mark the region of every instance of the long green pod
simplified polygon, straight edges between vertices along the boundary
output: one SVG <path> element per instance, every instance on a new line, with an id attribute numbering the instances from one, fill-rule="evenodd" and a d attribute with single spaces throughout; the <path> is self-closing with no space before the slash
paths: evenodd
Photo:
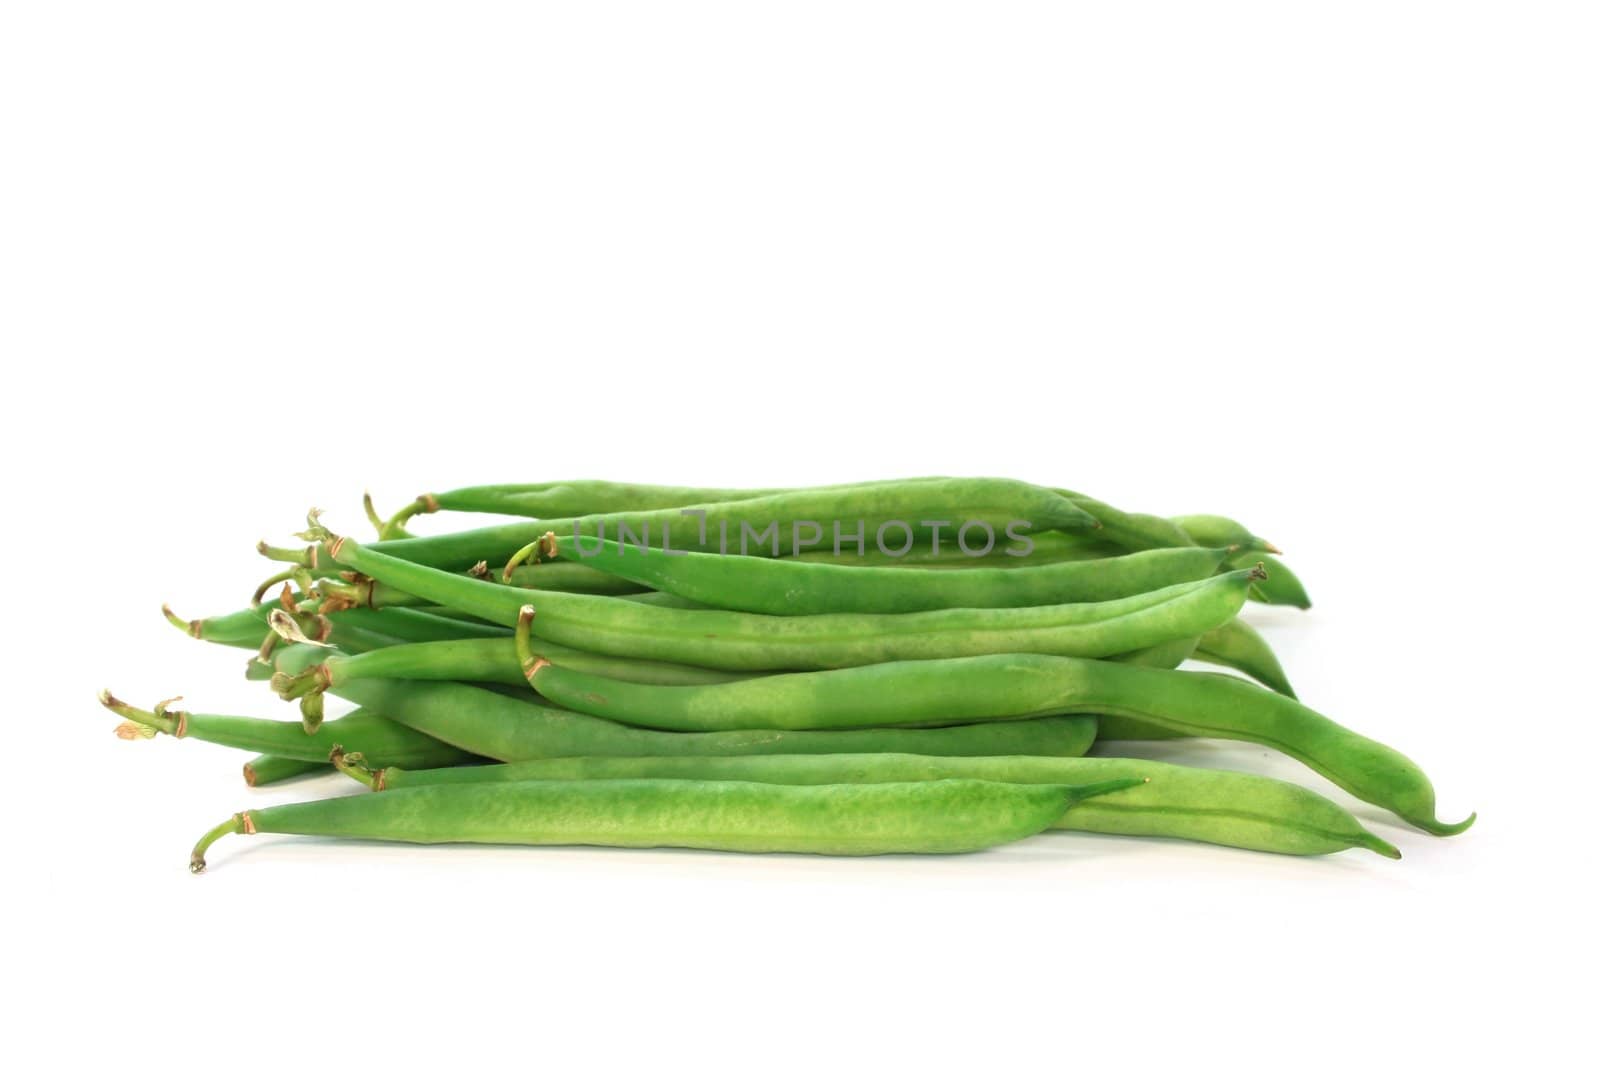
<path id="1" fill-rule="evenodd" d="M 318 625 L 305 624 L 302 629 L 314 639 L 342 645 L 342 631 L 353 628 L 363 632 L 405 642 L 455 640 L 505 635 L 508 629 L 479 621 L 448 618 L 428 611 L 408 608 L 388 608 L 381 611 L 360 607 L 312 617 Z M 280 606 L 274 601 L 228 614 L 184 621 L 163 604 L 163 613 L 172 624 L 197 639 L 230 647 L 258 649 L 271 632 L 268 616 Z"/>
<path id="2" fill-rule="evenodd" d="M 1198 514 L 1174 517 L 1170 522 L 1185 533 L 1196 544 L 1222 548 L 1244 549 L 1259 553 L 1278 554 L 1279 550 L 1269 542 L 1256 535 L 1241 523 L 1225 516 Z"/>
<path id="3" fill-rule="evenodd" d="M 802 488 L 723 488 L 672 486 L 602 480 L 577 480 L 473 486 L 420 495 L 382 526 L 386 537 L 402 535 L 404 523 L 412 516 L 440 511 L 489 513 L 547 520 L 605 514 L 692 507 L 807 491 L 854 489 L 946 480 L 938 477 L 915 477 Z"/>
<path id="4" fill-rule="evenodd" d="M 1155 515 L 1125 512 L 1073 490 L 1059 489 L 1057 491 L 1093 516 L 1101 526 L 1096 532 L 1103 540 L 1132 549 L 1190 546 L 1203 543 L 1193 539 L 1177 522 Z M 1233 542 L 1226 542 L 1221 546 L 1210 547 L 1225 547 Z"/>
<path id="5" fill-rule="evenodd" d="M 306 762 L 327 762 L 335 747 L 358 753 L 375 763 L 417 768 L 450 766 L 471 759 L 469 755 L 426 734 L 363 707 L 323 724 L 316 736 L 308 735 L 300 723 L 175 711 L 159 703 L 152 712 L 133 707 L 102 691 L 100 698 L 102 704 L 127 720 L 117 733 L 128 740 L 164 734 L 178 738 L 192 738 L 223 746 Z"/>
<path id="6" fill-rule="evenodd" d="M 815 730 L 811 731 L 751 730 L 699 734 L 638 729 L 590 716 L 460 683 L 366 679 L 335 688 L 335 694 L 380 710 L 384 716 L 470 753 L 500 761 L 583 755 L 648 756 L 779 754 L 814 754 L 893 751 L 937 755 L 1083 755 L 1093 743 L 1097 724 L 1092 714 L 934 729 Z"/>
<path id="7" fill-rule="evenodd" d="M 974 554 L 963 553 L 952 537 L 912 545 L 903 551 L 897 545 L 892 553 L 879 550 L 876 545 L 844 546 L 837 552 L 830 548 L 808 550 L 799 554 L 779 557 L 783 561 L 798 563 L 827 563 L 840 566 L 871 567 L 893 566 L 898 568 L 940 571 L 986 568 L 1024 568 L 1044 564 L 1107 558 L 1127 553 L 1127 549 L 1099 539 L 1091 532 L 1061 530 L 1030 533 L 1028 546 L 1008 546 L 1026 554 L 1011 555 L 997 545 L 994 551 L 981 552 L 982 544 L 969 546 Z"/>
<path id="8" fill-rule="evenodd" d="M 950 724 L 1084 710 L 1126 717 L 1194 736 L 1250 741 L 1291 755 L 1356 797 L 1387 809 L 1437 835 L 1466 830 L 1473 818 L 1451 826 L 1436 819 L 1433 787 L 1421 770 L 1401 753 L 1350 730 L 1291 699 L 1239 679 L 1211 673 L 1166 670 L 1097 660 L 1018 654 L 875 665 L 803 674 L 778 675 L 717 686 L 659 687 L 596 678 L 535 660 L 527 673 L 535 691 L 560 706 L 638 726 L 669 730 L 824 729 Z"/>
<path id="9" fill-rule="evenodd" d="M 931 780 L 947 778 L 1077 786 L 1124 778 L 1144 780 L 1142 788 L 1082 800 L 1057 821 L 1054 828 L 1104 833 L 1177 838 L 1289 855 L 1322 855 L 1358 846 L 1397 859 L 1397 849 L 1368 831 L 1339 805 L 1305 788 L 1266 777 L 1228 771 L 1196 769 L 1137 759 L 1033 757 L 944 757 L 889 753 L 794 756 L 611 758 L 580 757 L 416 771 L 385 769 L 352 772 L 376 790 L 513 781 L 669 778 L 748 781 L 795 785 Z"/>
<path id="10" fill-rule="evenodd" d="M 1100 560 L 1056 563 L 1016 569 L 961 569 L 935 573 L 893 566 L 859 567 L 816 562 L 802 567 L 769 558 L 698 553 L 676 554 L 589 537 L 562 537 L 552 543 L 554 556 L 714 607 L 769 615 L 896 614 L 959 608 L 1012 608 L 1115 600 L 1215 575 L 1227 555 L 1225 550 L 1197 548 L 1152 550 Z"/>
<path id="11" fill-rule="evenodd" d="M 243 764 L 243 776 L 247 785 L 251 787 L 262 787 L 322 772 L 331 772 L 334 768 L 330 761 L 313 762 L 266 754 L 262 754 Z"/>
<path id="12" fill-rule="evenodd" d="M 1194 658 L 1201 661 L 1232 668 L 1277 692 L 1292 698 L 1295 693 L 1271 646 L 1257 630 L 1241 619 L 1236 618 L 1199 637 L 1194 652 Z"/>
<path id="13" fill-rule="evenodd" d="M 645 591 L 646 587 L 623 578 L 579 565 L 558 562 L 550 566 L 519 568 L 513 572 L 508 583 L 517 587 L 593 595 L 620 595 Z M 378 608 L 427 606 L 426 600 L 383 583 L 369 583 L 364 586 L 364 602 L 371 607 Z"/>
<path id="14" fill-rule="evenodd" d="M 205 870 L 205 851 L 215 840 L 230 833 L 274 833 L 406 842 L 695 848 L 754 853 L 786 852 L 840 855 L 971 852 L 1031 836 L 1054 824 L 1075 800 L 1093 793 L 1095 788 L 948 780 L 862 785 L 781 786 L 761 783 L 666 780 L 553 782 L 542 781 L 422 788 L 396 792 L 367 793 L 242 812 L 207 833 L 191 852 L 191 871 Z M 1137 779 L 1099 783 L 1100 792 L 1137 787 Z"/>
<path id="15" fill-rule="evenodd" d="M 523 685 L 522 657 L 511 637 L 391 646 L 352 656 L 330 656 L 312 669 L 299 675 L 274 675 L 274 688 L 286 699 L 294 699 L 363 678 L 383 678 Z M 715 684 L 759 676 L 754 674 L 732 673 L 668 662 L 631 659 L 576 650 L 546 642 L 532 642 L 532 653 L 573 669 L 604 677 L 660 685 Z"/>
<path id="16" fill-rule="evenodd" d="M 617 599 L 513 589 L 454 575 L 380 554 L 319 529 L 327 538 L 327 552 L 340 563 L 437 603 L 461 609 L 498 625 L 516 625 L 525 606 L 534 609 L 533 636 L 572 648 L 634 658 L 670 661 L 732 671 L 812 669 L 891 660 L 940 657 L 998 651 L 1033 651 L 1103 657 L 1211 629 L 1237 614 L 1255 572 L 1236 572 L 1115 601 L 1009 609 L 961 609 L 888 616 L 762 616 L 720 611 L 685 611 Z"/>
<path id="17" fill-rule="evenodd" d="M 1026 483 L 994 478 L 951 478 L 795 491 L 684 508 L 679 506 L 511 524 L 436 536 L 384 541 L 368 546 L 369 550 L 444 570 L 464 570 L 483 560 L 496 567 L 524 547 L 548 533 L 649 537 L 651 544 L 692 551 L 787 554 L 811 545 L 832 543 L 835 522 L 842 536 L 896 548 L 904 541 L 928 540 L 939 528 L 956 531 L 968 523 L 987 523 L 998 539 L 1016 532 L 1095 528 L 1095 520 L 1065 497 Z M 315 568 L 326 564 L 314 551 L 302 561 Z"/>

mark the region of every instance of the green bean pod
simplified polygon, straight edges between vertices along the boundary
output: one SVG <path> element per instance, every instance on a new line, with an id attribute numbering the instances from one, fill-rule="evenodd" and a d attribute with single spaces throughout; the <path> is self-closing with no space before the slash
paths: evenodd
<path id="1" fill-rule="evenodd" d="M 999 538 L 1010 529 L 1028 532 L 1095 528 L 1094 518 L 1057 493 L 1007 479 L 965 478 L 916 480 L 791 492 L 707 504 L 690 515 L 680 506 L 503 525 L 451 534 L 378 542 L 367 550 L 447 571 L 464 570 L 483 560 L 496 567 L 545 534 L 611 534 L 626 541 L 622 527 L 663 547 L 694 551 L 764 552 L 775 557 L 803 549 L 813 532 L 808 526 L 805 539 L 800 536 L 802 525 L 816 524 L 814 545 L 832 536 L 832 523 L 838 523 L 844 535 L 854 537 L 858 521 L 863 544 L 876 544 L 882 535 L 886 544 L 896 549 L 905 538 L 899 526 L 907 527 L 912 541 L 927 540 L 937 528 L 956 530 L 966 523 L 985 522 Z M 326 564 L 314 551 L 305 561 L 315 568 Z"/>
<path id="2" fill-rule="evenodd" d="M 1310 790 L 1270 778 L 1235 772 L 1189 768 L 1146 760 L 1018 756 L 998 757 L 942 757 L 889 753 L 871 754 L 624 758 L 584 757 L 415 771 L 380 768 L 375 774 L 359 768 L 351 772 L 375 790 L 514 781 L 674 778 L 700 780 L 736 780 L 791 785 L 963 779 L 1075 786 L 1122 778 L 1144 780 L 1142 788 L 1082 800 L 1056 822 L 1055 829 L 1176 838 L 1289 855 L 1322 855 L 1358 846 L 1398 860 L 1396 848 L 1369 832 L 1343 808 Z"/>
<path id="3" fill-rule="evenodd" d="M 1188 515 L 1176 517 L 1170 520 L 1171 524 L 1181 530 L 1196 544 L 1219 548 L 1242 549 L 1255 553 L 1278 554 L 1279 550 L 1269 542 L 1257 536 L 1242 524 L 1230 518 L 1216 515 Z"/>
<path id="4" fill-rule="evenodd" d="M 317 735 L 308 735 L 300 723 L 169 710 L 164 702 L 150 712 L 130 706 L 102 690 L 101 704 L 128 720 L 118 731 L 120 737 L 136 739 L 163 733 L 179 739 L 189 737 L 218 745 L 306 762 L 326 763 L 335 748 L 356 752 L 375 763 L 416 768 L 450 766 L 472 758 L 464 752 L 369 709 L 360 708 L 323 724 Z"/>
<path id="5" fill-rule="evenodd" d="M 1433 787 L 1421 770 L 1401 753 L 1347 729 L 1291 699 L 1239 679 L 1210 673 L 1166 670 L 1087 659 L 1011 654 L 873 665 L 841 670 L 773 676 L 717 686 L 650 687 L 590 676 L 534 659 L 527 674 L 535 691 L 559 706 L 637 726 L 668 730 L 823 729 L 952 724 L 1080 710 L 1130 718 L 1195 736 L 1248 741 L 1274 748 L 1301 761 L 1356 797 L 1386 808 L 1419 827 L 1444 836 L 1466 829 L 1472 818 L 1451 826 L 1436 819 Z"/>
<path id="6" fill-rule="evenodd" d="M 1183 547 L 1204 543 L 1193 539 L 1177 522 L 1154 515 L 1125 512 L 1080 493 L 1063 489 L 1056 490 L 1093 516 L 1101 526 L 1095 533 L 1106 541 L 1134 550 L 1167 547 Z M 1212 547 L 1227 547 L 1230 542 Z"/>
<path id="7" fill-rule="evenodd" d="M 204 871 L 206 850 L 216 839 L 231 833 L 276 833 L 419 843 L 590 845 L 634 848 L 679 847 L 758 853 L 786 852 L 828 855 L 935 854 L 971 852 L 1017 840 L 1049 828 L 1080 798 L 1138 786 L 1137 779 L 1102 782 L 1086 787 L 946 780 L 865 785 L 782 786 L 761 783 L 666 780 L 553 782 L 545 781 L 427 787 L 396 792 L 367 793 L 242 812 L 207 833 L 191 852 L 191 871 Z"/>
<path id="8" fill-rule="evenodd" d="M 459 608 L 498 625 L 517 625 L 525 605 L 535 609 L 534 636 L 571 648 L 633 658 L 661 660 L 731 671 L 814 669 L 889 660 L 941 657 L 999 651 L 1032 651 L 1103 657 L 1212 629 L 1236 615 L 1257 572 L 1238 572 L 1113 601 L 1028 608 L 963 609 L 884 616 L 762 616 L 720 611 L 684 611 L 616 599 L 513 589 L 461 577 L 373 552 L 346 539 L 327 536 L 328 553 L 340 563 L 442 605 Z"/>
<path id="9" fill-rule="evenodd" d="M 384 716 L 468 752 L 493 760 L 512 761 L 563 756 L 664 756 L 774 754 L 824 754 L 842 752 L 902 752 L 936 755 L 1083 755 L 1093 742 L 1097 723 L 1091 714 L 934 729 L 816 730 L 808 731 L 757 730 L 693 733 L 644 730 L 554 707 L 539 698 L 536 703 L 460 683 L 366 679 L 335 688 L 334 693 L 380 711 Z"/>
<path id="10" fill-rule="evenodd" d="M 1000 549 L 977 555 L 969 555 L 960 551 L 959 544 L 941 538 L 890 553 L 879 550 L 876 545 L 864 546 L 859 550 L 808 550 L 799 554 L 778 557 L 785 561 L 800 563 L 826 563 L 840 566 L 867 567 L 893 566 L 898 568 L 942 571 L 987 568 L 1024 568 L 1045 564 L 1109 558 L 1127 553 L 1127 549 L 1100 539 L 1090 532 L 1060 530 L 1030 533 L 1031 549 L 1026 555 L 1013 556 Z"/>
<path id="11" fill-rule="evenodd" d="M 366 678 L 382 678 L 524 685 L 522 657 L 511 637 L 389 646 L 353 656 L 330 656 L 312 669 L 297 675 L 277 674 L 273 679 L 275 692 L 290 700 Z M 622 658 L 570 649 L 547 642 L 533 642 L 530 646 L 532 653 L 568 667 L 599 676 L 658 685 L 715 684 L 759 676 L 718 671 L 675 663 Z"/>
<path id="12" fill-rule="evenodd" d="M 945 481 L 936 477 L 919 477 L 802 488 L 753 488 L 741 489 L 671 486 L 598 480 L 582 480 L 477 486 L 420 495 L 381 527 L 387 536 L 402 535 L 404 522 L 416 515 L 444 511 L 500 514 L 549 520 L 607 514 L 693 507 L 801 492 L 890 487 L 911 483 Z"/>
<path id="13" fill-rule="evenodd" d="M 1242 620 L 1236 618 L 1201 636 L 1195 648 L 1194 659 L 1234 669 L 1279 693 L 1294 698 L 1295 693 L 1280 663 L 1268 642 L 1257 630 Z"/>
<path id="14" fill-rule="evenodd" d="M 863 567 L 816 563 L 798 567 L 788 562 L 752 556 L 726 556 L 700 553 L 676 554 L 587 537 L 563 537 L 553 541 L 553 555 L 712 607 L 770 615 L 897 614 L 960 608 L 1014 608 L 1116 600 L 1213 576 L 1228 555 L 1224 550 L 1197 548 L 1152 550 L 1100 560 L 1056 563 L 1016 569 L 962 569 L 936 573 L 891 566 Z"/>
<path id="15" fill-rule="evenodd" d="M 402 642 L 417 642 L 503 636 L 508 630 L 478 621 L 447 618 L 430 611 L 408 608 L 389 608 L 380 612 L 367 608 L 353 608 L 316 617 L 318 625 L 301 627 L 314 639 L 342 645 L 345 630 L 356 629 L 371 637 L 379 636 Z M 224 615 L 185 621 L 163 604 L 163 613 L 172 624 L 192 636 L 208 642 L 237 648 L 258 649 L 271 632 L 268 620 L 272 611 L 280 609 L 278 603 L 272 602 Z"/>

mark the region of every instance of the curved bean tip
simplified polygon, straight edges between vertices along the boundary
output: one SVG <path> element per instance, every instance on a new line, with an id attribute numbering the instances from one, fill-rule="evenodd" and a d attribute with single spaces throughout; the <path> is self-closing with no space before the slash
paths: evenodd
<path id="1" fill-rule="evenodd" d="M 1263 539 L 1258 539 L 1258 543 L 1257 547 L 1262 551 L 1275 555 L 1282 555 L 1281 550 L 1272 543 Z"/>
<path id="2" fill-rule="evenodd" d="M 1473 825 L 1476 819 L 1476 811 L 1457 823 L 1443 823 L 1436 820 L 1430 820 L 1417 823 L 1424 829 L 1436 836 L 1452 836 L 1462 833 Z"/>
<path id="3" fill-rule="evenodd" d="M 205 859 L 197 854 L 193 854 L 189 862 L 189 869 L 192 874 L 201 874 L 205 872 L 206 868 L 206 864 Z"/>

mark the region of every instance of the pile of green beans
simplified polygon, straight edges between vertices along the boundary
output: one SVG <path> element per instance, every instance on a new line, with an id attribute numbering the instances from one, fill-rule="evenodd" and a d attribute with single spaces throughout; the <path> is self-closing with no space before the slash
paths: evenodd
<path id="1" fill-rule="evenodd" d="M 1400 851 L 1323 793 L 1266 777 L 1129 758 L 1105 745 L 1203 737 L 1265 746 L 1293 757 L 1348 795 L 1439 836 L 1462 832 L 1474 819 L 1440 820 L 1431 782 L 1410 758 L 1303 705 L 1267 639 L 1241 613 L 1248 601 L 1308 608 L 1311 599 L 1271 543 L 1227 516 L 1130 513 L 1076 491 L 995 478 L 922 477 L 801 489 L 726 489 L 586 481 L 480 486 L 422 495 L 387 520 L 365 499 L 378 539 L 364 544 L 330 530 L 313 511 L 300 548 L 257 546 L 281 567 L 240 610 L 187 621 L 163 605 L 165 618 L 193 639 L 252 652 L 245 673 L 300 709 L 298 719 L 191 713 L 163 701 L 146 710 L 101 693 L 123 739 L 190 738 L 253 753 L 243 771 L 250 788 L 284 788 L 335 768 L 367 788 L 334 798 L 243 810 L 210 830 L 191 852 L 191 870 L 204 870 L 207 848 L 228 834 L 281 833 L 419 843 L 572 844 L 851 855 L 972 852 L 1051 830 L 1172 838 L 1301 857 L 1358 848 L 1396 859 Z M 417 536 L 408 520 L 444 510 L 525 520 L 435 536 Z M 347 700 L 355 709 L 325 718 L 328 698 Z M 1193 661 L 1233 672 L 1178 669 Z"/>

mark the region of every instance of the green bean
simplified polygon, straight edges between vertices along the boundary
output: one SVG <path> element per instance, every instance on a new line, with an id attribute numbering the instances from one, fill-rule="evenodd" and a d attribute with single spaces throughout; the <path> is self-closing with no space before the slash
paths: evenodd
<path id="1" fill-rule="evenodd" d="M 803 567 L 767 558 L 696 553 L 680 555 L 588 537 L 563 537 L 550 542 L 549 553 L 634 582 L 718 608 L 774 615 L 815 615 L 837 613 L 896 614 L 958 608 L 1011 608 L 1115 600 L 1215 575 L 1227 553 L 1222 550 L 1197 548 L 1144 551 L 1104 560 L 1057 563 L 1017 569 L 964 569 L 937 573 L 891 566 L 854 567 L 815 563 Z"/>
<path id="2" fill-rule="evenodd" d="M 1198 635 L 1236 615 L 1254 573 L 1237 572 L 1116 601 L 1010 609 L 960 609 L 895 616 L 768 617 L 718 611 L 684 611 L 616 599 L 512 589 L 457 576 L 373 552 L 316 527 L 327 539 L 329 554 L 340 563 L 441 604 L 457 607 L 500 625 L 516 624 L 525 605 L 536 610 L 535 636 L 572 648 L 636 658 L 661 660 L 734 671 L 821 668 L 895 659 L 928 658 L 993 651 L 1036 651 L 1097 656 L 1112 655 L 1182 636 Z"/>
<path id="3" fill-rule="evenodd" d="M 432 642 L 386 647 L 353 656 L 330 656 L 314 668 L 298 675 L 278 674 L 273 677 L 274 690 L 289 701 L 363 678 L 382 678 L 490 683 L 509 685 L 525 684 L 518 649 L 511 638 Z M 570 649 L 547 642 L 536 642 L 532 652 L 556 663 L 599 676 L 660 685 L 714 684 L 758 676 L 751 674 L 738 674 L 673 663 L 616 657 Z"/>
<path id="4" fill-rule="evenodd" d="M 1061 489 L 1056 490 L 1094 517 L 1101 524 L 1096 534 L 1106 541 L 1134 550 L 1167 547 L 1184 547 L 1202 543 L 1195 540 L 1176 522 L 1159 516 L 1124 512 L 1085 495 L 1069 490 Z"/>
<path id="5" fill-rule="evenodd" d="M 442 492 L 421 494 L 386 523 L 376 524 L 386 538 L 404 532 L 404 523 L 416 515 L 442 511 L 488 513 L 523 516 L 545 520 L 627 512 L 685 508 L 798 492 L 893 487 L 909 483 L 945 481 L 940 478 L 913 478 L 849 483 L 805 489 L 787 488 L 753 488 L 743 489 L 686 487 L 594 480 L 476 486 Z"/>
<path id="6" fill-rule="evenodd" d="M 161 702 L 152 712 L 133 707 L 102 691 L 99 698 L 103 705 L 128 721 L 118 727 L 118 736 L 128 739 L 148 738 L 160 733 L 179 738 L 191 737 L 214 744 L 309 762 L 326 762 L 335 748 L 360 752 L 373 762 L 418 768 L 448 766 L 469 758 L 463 752 L 369 709 L 360 708 L 323 725 L 320 737 L 309 737 L 299 723 L 168 710 L 172 701 Z"/>
<path id="7" fill-rule="evenodd" d="M 891 554 L 879 550 L 875 544 L 862 547 L 861 551 L 808 550 L 799 554 L 778 557 L 785 561 L 803 563 L 827 563 L 840 566 L 865 567 L 890 566 L 940 571 L 985 568 L 1025 568 L 1044 564 L 1108 558 L 1124 554 L 1126 549 L 1099 539 L 1091 534 L 1073 531 L 1047 531 L 1030 535 L 1033 549 L 1024 556 L 1010 556 L 1002 549 L 971 557 L 947 540 L 914 544 L 904 551 Z"/>
<path id="8" fill-rule="evenodd" d="M 406 642 L 453 640 L 504 635 L 508 630 L 478 621 L 445 618 L 433 612 L 406 608 L 388 608 L 380 612 L 365 608 L 354 608 L 327 615 L 296 615 L 297 625 L 313 639 L 342 645 L 341 635 L 354 628 L 369 637 L 378 636 Z M 273 602 L 224 615 L 186 621 L 178 617 L 164 604 L 162 609 L 169 622 L 191 636 L 212 643 L 257 650 L 271 633 L 268 620 L 273 610 L 282 610 Z"/>
<path id="9" fill-rule="evenodd" d="M 1242 524 L 1230 518 L 1214 515 L 1189 515 L 1172 518 L 1171 523 L 1183 531 L 1196 544 L 1219 548 L 1242 549 L 1257 553 L 1279 554 L 1279 550 L 1269 542 L 1255 535 Z"/>
<path id="10" fill-rule="evenodd" d="M 1435 818 L 1433 788 L 1420 768 L 1398 752 L 1343 727 L 1291 699 L 1239 679 L 1210 673 L 1166 670 L 1087 659 L 1011 654 L 875 665 L 802 674 L 778 675 L 716 686 L 654 687 L 598 678 L 534 659 L 527 672 L 534 690 L 559 706 L 639 726 L 667 730 L 822 729 L 951 724 L 1080 710 L 1135 719 L 1196 736 L 1248 741 L 1271 747 L 1297 759 L 1358 798 L 1382 806 L 1420 827 L 1442 836 L 1466 829 L 1472 818 L 1451 826 Z"/>
<path id="11" fill-rule="evenodd" d="M 363 679 L 336 687 L 332 692 L 466 752 L 501 761 L 580 755 L 636 756 L 725 755 L 780 753 L 812 754 L 893 751 L 938 755 L 1083 755 L 1094 741 L 1096 722 L 1092 714 L 938 729 L 893 729 L 826 731 L 738 731 L 718 733 L 671 733 L 639 729 L 554 707 L 522 685 L 518 698 L 460 683 Z M 279 653 L 279 667 L 292 674 L 308 668 L 326 656 L 325 650 L 299 645 Z"/>
<path id="12" fill-rule="evenodd" d="M 256 757 L 243 765 L 243 777 L 249 787 L 262 787 L 283 781 L 333 769 L 333 765 L 328 761 L 314 762 L 264 754 Z"/>
<path id="13" fill-rule="evenodd" d="M 696 514 L 685 514 L 681 507 L 592 515 L 577 519 L 517 523 L 452 534 L 379 542 L 366 550 L 448 571 L 464 570 L 483 560 L 495 567 L 547 533 L 603 535 L 608 529 L 625 541 L 621 527 L 678 550 L 742 552 L 752 547 L 742 532 L 749 525 L 754 551 L 782 556 L 806 545 L 798 535 L 803 524 L 817 523 L 817 542 L 831 532 L 820 524 L 837 523 L 843 536 L 853 538 L 859 531 L 863 544 L 875 544 L 881 534 L 891 550 L 907 539 L 898 529 L 904 525 L 914 541 L 926 541 L 941 524 L 953 531 L 970 522 L 985 522 L 998 536 L 1015 528 L 1023 532 L 1093 528 L 1096 520 L 1061 495 L 1020 482 L 1001 479 L 922 479 L 863 486 L 798 491 L 708 504 Z M 326 570 L 326 562 L 314 548 L 297 552 L 262 548 L 269 557 Z"/>
<path id="14" fill-rule="evenodd" d="M 1234 669 L 1281 694 L 1293 698 L 1295 694 L 1277 657 L 1264 637 L 1250 625 L 1236 618 L 1202 636 L 1196 645 L 1194 659 Z"/>
<path id="15" fill-rule="evenodd" d="M 229 833 L 282 833 L 407 842 L 698 848 L 740 852 L 791 852 L 839 855 L 970 852 L 1024 838 L 1050 827 L 1080 798 L 1137 786 L 1138 780 L 1122 779 L 1088 786 L 1024 785 L 950 779 L 868 785 L 779 786 L 759 783 L 662 780 L 561 782 L 531 781 L 489 785 L 446 786 L 356 795 L 241 812 L 204 835 L 191 853 L 190 870 L 203 872 L 207 847 Z"/>
<path id="16" fill-rule="evenodd" d="M 1234 772 L 1188 768 L 1152 761 L 1125 759 L 1030 757 L 937 757 L 889 753 L 793 756 L 609 758 L 583 757 L 419 771 L 353 768 L 347 771 L 376 790 L 514 781 L 674 778 L 701 780 L 736 780 L 788 785 L 855 784 L 954 778 L 1033 784 L 1079 785 L 1120 778 L 1143 779 L 1144 787 L 1084 800 L 1055 823 L 1055 829 L 1177 838 L 1290 855 L 1321 855 L 1359 846 L 1398 860 L 1399 851 L 1368 831 L 1344 809 L 1308 789 L 1269 778 Z"/>
<path id="17" fill-rule="evenodd" d="M 644 592 L 646 587 L 622 578 L 572 563 L 561 562 L 549 567 L 521 568 L 513 572 L 509 583 L 518 587 L 594 595 L 615 595 Z M 376 608 L 427 606 L 427 601 L 382 583 L 363 583 L 363 604 Z"/>

